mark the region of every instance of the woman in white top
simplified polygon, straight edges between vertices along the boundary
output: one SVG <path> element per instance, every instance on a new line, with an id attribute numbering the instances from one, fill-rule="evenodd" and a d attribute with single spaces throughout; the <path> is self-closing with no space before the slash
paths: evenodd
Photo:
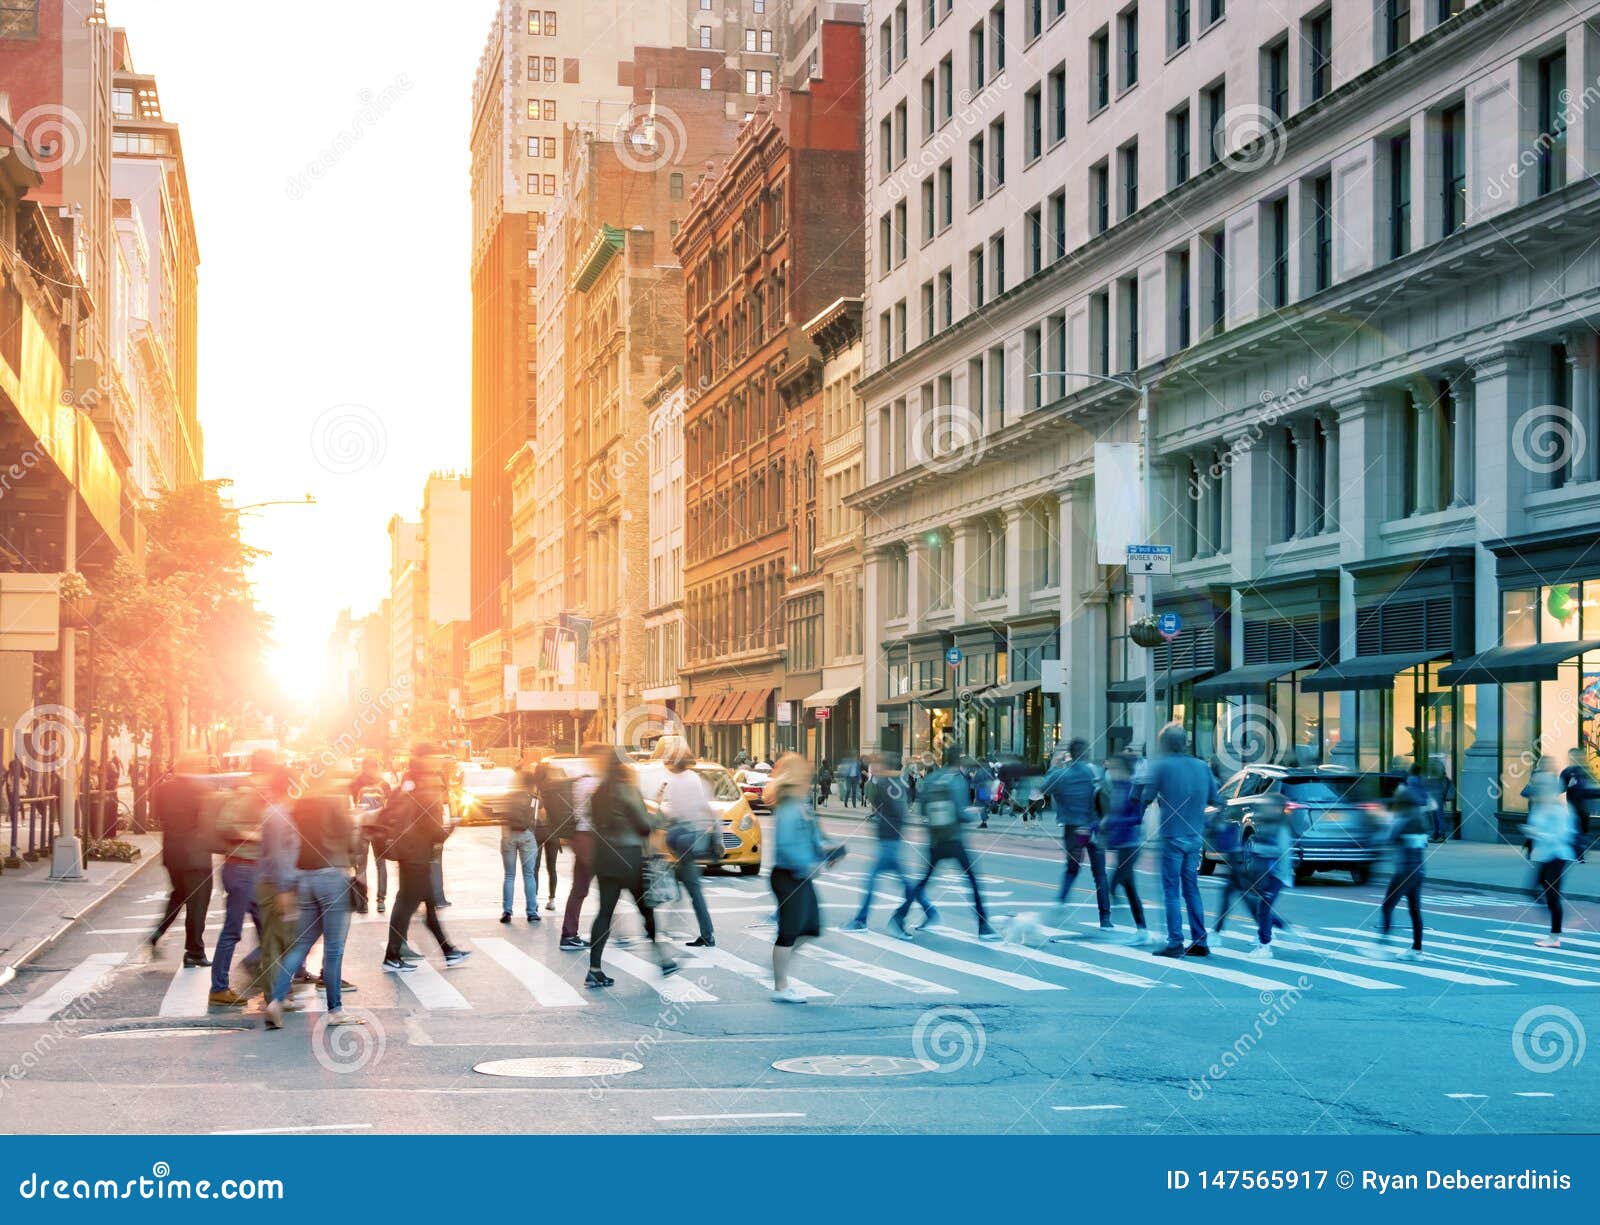
<path id="1" fill-rule="evenodd" d="M 1562 790 L 1550 758 L 1542 758 L 1522 794 L 1529 799 L 1529 818 L 1523 829 L 1530 841 L 1530 857 L 1536 865 L 1535 892 L 1547 907 L 1551 917 L 1551 935 L 1535 942 L 1538 947 L 1559 948 L 1563 917 L 1561 886 L 1568 863 L 1576 857 L 1576 820 Z"/>
<path id="2" fill-rule="evenodd" d="M 690 899 L 699 929 L 697 938 L 688 942 L 687 948 L 715 947 L 712 919 L 703 894 L 698 856 L 721 851 L 721 823 L 711 808 L 707 785 L 694 768 L 695 755 L 684 747 L 668 758 L 666 779 L 660 798 L 661 818 L 668 831 L 669 847 L 677 857 L 674 868 L 676 878 Z"/>

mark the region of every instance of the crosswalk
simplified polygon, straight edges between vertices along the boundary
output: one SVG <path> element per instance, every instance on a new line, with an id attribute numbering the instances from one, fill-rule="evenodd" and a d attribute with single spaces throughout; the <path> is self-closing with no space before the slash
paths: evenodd
<path id="1" fill-rule="evenodd" d="M 1274 939 L 1272 959 L 1250 958 L 1255 933 L 1242 923 L 1213 939 L 1211 958 L 1156 959 L 1148 949 L 1105 938 L 1092 921 L 1043 926 L 1029 944 L 981 942 L 965 914 L 950 906 L 951 921 L 921 931 L 911 943 L 876 930 L 844 931 L 839 925 L 854 907 L 853 885 L 828 890 L 826 940 L 801 949 L 791 981 L 803 997 L 822 1007 L 924 1002 L 937 997 L 964 1002 L 1012 1001 L 1046 1005 L 1092 993 L 1200 992 L 1219 1001 L 1303 988 L 1308 980 L 1330 991 L 1385 993 L 1465 989 L 1581 992 L 1600 987 L 1600 937 L 1571 936 L 1559 949 L 1538 948 L 1539 927 L 1496 919 L 1445 917 L 1429 924 L 1422 957 L 1397 961 L 1370 929 L 1345 923 L 1295 927 Z M 603 965 L 619 981 L 610 992 L 584 990 L 587 955 L 559 951 L 556 922 L 502 927 L 466 907 L 446 913 L 456 942 L 477 954 L 461 968 L 443 970 L 437 960 L 421 961 L 409 975 L 378 971 L 384 931 L 378 916 L 353 924 L 344 975 L 359 983 L 347 1006 L 428 1014 L 552 1012 L 642 1005 L 749 1006 L 769 1003 L 771 930 L 760 923 L 767 905 L 759 891 L 723 886 L 712 893 L 720 940 L 713 949 L 676 948 L 683 972 L 665 978 L 643 944 L 607 947 Z M 50 968 L 29 970 L 0 995 L 0 1025 L 40 1025 L 56 1020 L 193 1019 L 231 1015 L 208 1006 L 210 971 L 148 960 L 142 952 L 89 951 Z M 300 1001 L 313 1013 L 327 1007 L 320 993 L 303 993 Z"/>

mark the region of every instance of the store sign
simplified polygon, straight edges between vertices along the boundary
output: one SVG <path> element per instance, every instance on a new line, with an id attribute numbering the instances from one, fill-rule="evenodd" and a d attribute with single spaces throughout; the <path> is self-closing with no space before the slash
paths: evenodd
<path id="1" fill-rule="evenodd" d="M 831 710 L 827 707 L 820 707 L 815 709 L 815 718 L 820 721 L 827 721 L 831 716 Z"/>
<path id="2" fill-rule="evenodd" d="M 1066 689 L 1065 669 L 1062 661 L 1045 659 L 1040 661 L 1040 687 L 1042 691 L 1053 693 L 1063 693 Z"/>
<path id="3" fill-rule="evenodd" d="M 788 701 L 777 701 L 776 706 L 776 722 L 780 725 L 790 725 L 792 721 L 792 703 Z"/>

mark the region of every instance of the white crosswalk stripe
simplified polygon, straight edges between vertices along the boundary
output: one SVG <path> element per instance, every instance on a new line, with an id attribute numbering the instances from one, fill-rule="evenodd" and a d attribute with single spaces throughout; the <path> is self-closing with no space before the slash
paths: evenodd
<path id="1" fill-rule="evenodd" d="M 423 1008 L 442 1010 L 467 1010 L 473 1007 L 462 994 L 448 981 L 443 973 L 426 960 L 413 963 L 413 972 L 395 975 Z"/>
<path id="2" fill-rule="evenodd" d="M 1425 949 L 1455 952 L 1474 957 L 1487 958 L 1519 964 L 1540 966 L 1561 970 L 1576 970 L 1580 967 L 1541 955 L 1516 954 L 1489 948 L 1477 947 L 1478 941 L 1453 933 L 1437 933 L 1447 938 L 1442 941 L 1436 939 L 1430 940 L 1425 932 L 1424 941 Z M 1345 927 L 1330 927 L 1327 931 L 1370 939 L 1373 934 L 1368 930 Z M 1583 986 L 1600 986 L 1600 981 L 1557 978 L 1553 980 Z M 1460 941 L 1473 941 L 1472 945 L 1465 944 Z M 1538 950 L 1542 955 L 1546 950 Z"/>
<path id="3" fill-rule="evenodd" d="M 1503 949 L 1518 950 L 1549 960 L 1548 964 L 1575 969 L 1591 969 L 1600 974 L 1600 957 L 1595 953 L 1568 947 L 1547 948 L 1535 946 L 1531 940 L 1503 940 L 1451 932 L 1448 937 L 1452 940 L 1469 942 L 1474 945 L 1485 945 Z"/>
<path id="4" fill-rule="evenodd" d="M 1383 981 L 1319 965 L 1306 959 L 1296 960 L 1282 957 L 1275 942 L 1271 966 L 1311 977 L 1324 978 L 1367 990 L 1401 990 L 1401 984 Z M 1232 960 L 1251 960 L 1247 952 L 1212 943 L 1212 954 Z M 1258 937 L 1237 932 L 1223 932 L 1222 937 L 1254 945 L 1258 943 Z"/>
<path id="5" fill-rule="evenodd" d="M 646 983 L 664 1000 L 675 1003 L 700 1003 L 715 1002 L 717 997 L 683 976 L 682 972 L 669 977 L 663 977 L 659 966 L 624 950 L 608 948 L 603 953 L 602 966 L 613 969 Z"/>
<path id="6" fill-rule="evenodd" d="M 759 966 L 735 955 L 720 947 L 689 949 L 690 955 L 681 960 L 684 971 L 698 970 L 702 967 L 720 968 L 757 983 L 768 990 L 775 988 L 772 977 Z M 831 992 L 813 986 L 791 976 L 789 980 L 789 986 L 808 998 L 823 998 L 831 996 Z"/>
<path id="7" fill-rule="evenodd" d="M 1507 986 L 1512 985 L 1505 980 L 1447 970 L 1433 964 L 1421 965 L 1414 962 L 1391 962 L 1386 960 L 1376 945 L 1361 945 L 1346 941 L 1341 942 L 1354 951 L 1342 951 L 1337 947 L 1330 949 L 1279 936 L 1274 941 L 1274 946 L 1311 954 L 1319 958 L 1366 966 L 1370 968 L 1457 983 L 1463 985 L 1490 986 Z M 1297 928 L 1297 935 L 1310 937 L 1313 933 Z"/>
<path id="8" fill-rule="evenodd" d="M 501 938 L 483 938 L 475 941 L 476 948 L 507 971 L 528 990 L 539 1004 L 548 1007 L 570 1007 L 587 1005 L 587 1001 L 579 990 L 541 962 Z"/>
<path id="9" fill-rule="evenodd" d="M 1099 943 L 1078 946 L 1095 953 L 1139 961 L 1156 973 L 1174 971 L 1237 984 L 1261 991 L 1289 991 L 1295 989 L 1293 984 L 1263 977 L 1257 974 L 1213 965 L 1203 958 L 1182 958 L 1156 959 L 1151 951 Z M 1044 927 L 1044 931 L 1050 934 L 1071 934 L 1058 929 Z M 1098 931 L 1098 925 L 1082 924 Z"/>
<path id="10" fill-rule="evenodd" d="M 925 980 L 881 965 L 860 961 L 817 943 L 812 943 L 798 950 L 800 956 L 814 959 L 832 967 L 917 994 L 935 994 L 950 995 L 957 994 L 955 989 Z"/>
<path id="11" fill-rule="evenodd" d="M 910 942 L 902 941 L 869 931 L 865 932 L 842 932 L 849 938 L 915 960 L 984 979 L 1023 991 L 1060 990 L 1065 989 L 1058 984 L 946 955 Z"/>
<path id="12" fill-rule="evenodd" d="M 185 967 L 177 970 L 173 975 L 162 1002 L 158 1015 L 162 1017 L 197 1017 L 206 1015 L 209 1007 L 208 1000 L 210 988 L 210 969 L 202 967 Z"/>
<path id="13" fill-rule="evenodd" d="M 1600 951 L 1600 940 L 1588 940 L 1565 933 L 1560 937 L 1564 946 L 1572 946 L 1579 949 Z M 1527 947 L 1534 948 L 1533 940 L 1547 934 L 1544 930 L 1530 927 L 1520 929 L 1492 929 L 1501 934 L 1523 936 L 1527 938 Z"/>
<path id="14" fill-rule="evenodd" d="M 106 987 L 115 969 L 124 962 L 127 954 L 118 952 L 92 954 L 34 999 L 3 1019 L 7 1024 L 27 1024 L 47 1021 L 58 1012 L 66 1008 L 83 995 L 97 993 Z"/>
<path id="15" fill-rule="evenodd" d="M 1082 973 L 1125 985 L 1143 988 L 1153 988 L 1164 985 L 1153 979 L 1068 958 L 1017 944 L 1007 943 L 997 947 L 997 952 L 1061 969 Z M 941 925 L 930 929 L 939 935 L 967 943 L 982 944 L 978 937 Z"/>
<path id="16" fill-rule="evenodd" d="M 1433 950 L 1443 949 L 1448 950 L 1462 948 L 1437 941 L 1428 941 L 1425 935 L 1423 955 L 1428 964 L 1452 965 L 1469 969 L 1479 969 L 1498 974 L 1549 981 L 1571 986 L 1593 986 L 1600 985 L 1593 982 L 1495 963 L 1486 965 L 1479 962 L 1446 955 Z M 1322 942 L 1372 951 L 1380 947 L 1365 940 L 1315 933 L 1306 933 L 1307 938 Z M 1471 955 L 1476 950 L 1464 949 Z"/>

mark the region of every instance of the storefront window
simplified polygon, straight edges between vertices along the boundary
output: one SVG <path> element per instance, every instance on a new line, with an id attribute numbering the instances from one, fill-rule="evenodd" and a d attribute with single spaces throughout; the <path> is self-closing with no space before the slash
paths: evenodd
<path id="1" fill-rule="evenodd" d="M 1559 665 L 1555 680 L 1502 685 L 1501 809 L 1513 813 L 1527 812 L 1527 803 L 1520 793 L 1540 756 L 1553 756 L 1561 768 L 1571 750 L 1583 747 L 1592 770 L 1600 766 L 1600 653 L 1590 652 Z M 1533 589 L 1507 591 L 1502 594 L 1502 640 L 1506 646 L 1525 646 L 1546 642 L 1575 642 L 1600 636 L 1600 581 L 1590 580 L 1579 583 L 1552 584 Z"/>

